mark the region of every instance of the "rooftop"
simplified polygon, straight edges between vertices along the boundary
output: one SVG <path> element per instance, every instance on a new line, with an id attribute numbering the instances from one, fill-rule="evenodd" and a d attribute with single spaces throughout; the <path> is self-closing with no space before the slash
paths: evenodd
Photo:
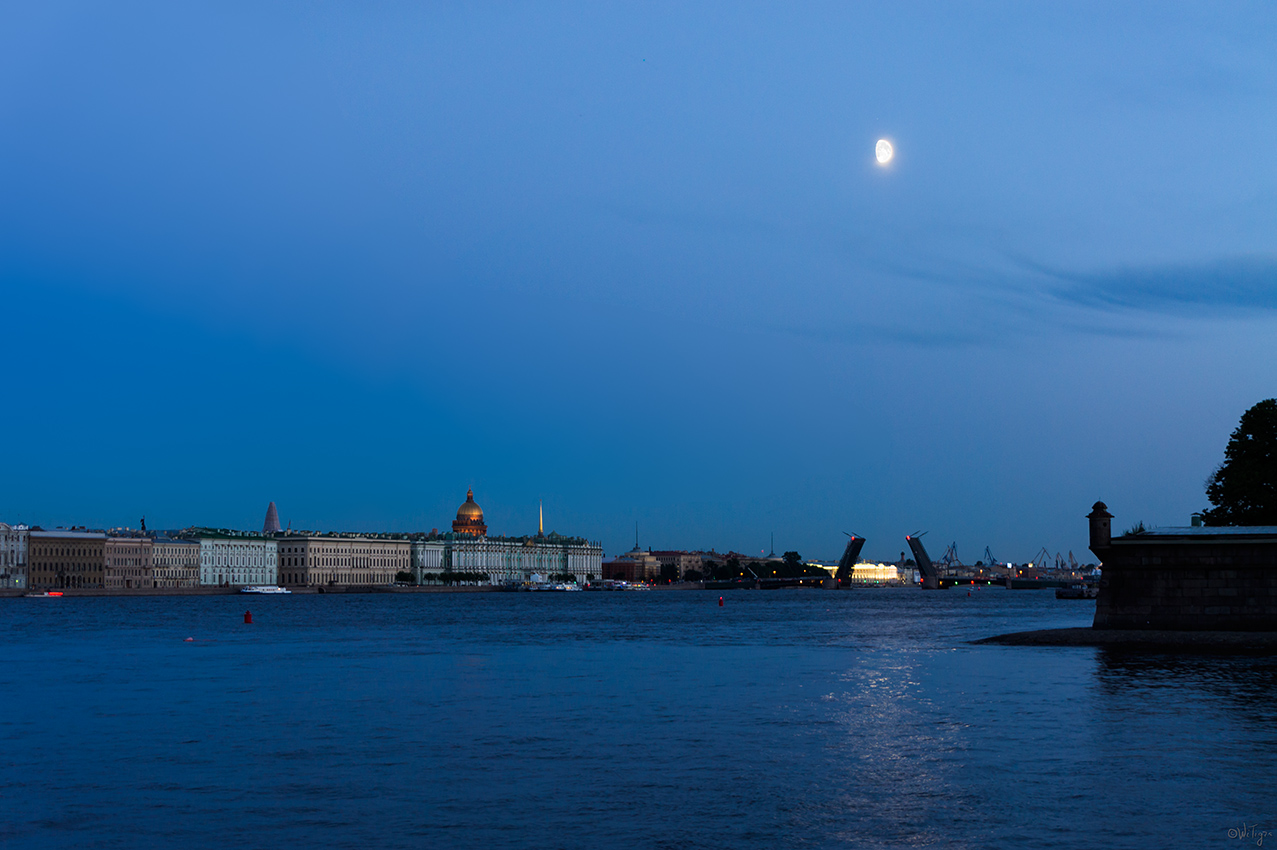
<path id="1" fill-rule="evenodd" d="M 44 529 L 37 527 L 29 532 L 30 537 L 51 538 L 94 539 L 106 539 L 106 533 L 102 531 L 92 531 L 81 529 L 64 529 L 60 528 L 50 529 Z"/>
<path id="2" fill-rule="evenodd" d="M 1114 537 L 1112 542 L 1134 542 L 1150 538 L 1172 538 L 1176 537 L 1193 538 L 1243 538 L 1270 537 L 1277 540 L 1277 526 L 1197 526 L 1175 527 L 1152 527 L 1141 532 Z"/>

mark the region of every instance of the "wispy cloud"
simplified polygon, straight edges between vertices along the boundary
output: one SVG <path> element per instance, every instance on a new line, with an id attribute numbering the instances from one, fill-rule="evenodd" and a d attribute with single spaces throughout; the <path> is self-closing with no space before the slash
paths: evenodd
<path id="1" fill-rule="evenodd" d="M 1032 263 L 1025 264 L 1049 279 L 1046 293 L 1068 303 L 1111 311 L 1132 310 L 1183 313 L 1204 311 L 1213 315 L 1259 310 L 1277 310 L 1277 256 L 1260 255 L 1219 260 L 1207 263 L 1130 267 L 1095 273 L 1070 273 Z"/>

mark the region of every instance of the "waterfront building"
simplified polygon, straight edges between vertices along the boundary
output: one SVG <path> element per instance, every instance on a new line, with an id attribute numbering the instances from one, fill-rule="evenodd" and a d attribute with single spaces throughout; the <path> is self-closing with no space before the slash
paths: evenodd
<path id="1" fill-rule="evenodd" d="M 1277 632 L 1277 526 L 1202 526 L 1142 528 L 1112 537 L 1112 516 L 1103 502 L 1095 502 L 1089 516 L 1090 548 L 1103 562 L 1093 626 L 1097 629 L 1112 629 L 1240 631 Z"/>
<path id="2" fill-rule="evenodd" d="M 31 528 L 28 535 L 28 586 L 33 589 L 83 588 L 100 588 L 104 586 L 105 544 L 107 535 L 100 531 L 91 531 L 82 528 L 45 530 L 38 527 Z"/>
<path id="3" fill-rule="evenodd" d="M 164 536 L 158 536 L 153 539 L 152 568 L 156 587 L 164 588 L 185 587 L 195 587 L 199 585 L 200 545 L 197 541 L 181 539 Z"/>
<path id="4" fill-rule="evenodd" d="M 488 535 L 482 509 L 474 502 L 473 491 L 468 491 L 466 500 L 460 507 L 451 533 L 415 535 L 411 546 L 411 569 L 417 582 L 423 582 L 425 576 L 443 573 L 475 573 L 487 575 L 490 584 L 519 584 L 533 580 L 533 576 L 571 575 L 579 584 L 602 577 L 602 544 L 582 538 L 544 532 L 544 522 L 540 519 L 538 534 L 514 537 Z"/>
<path id="5" fill-rule="evenodd" d="M 654 582 L 659 580 L 661 575 L 661 561 L 650 551 L 644 551 L 637 546 L 633 549 L 605 564 L 600 565 L 604 578 L 634 582 Z"/>
<path id="6" fill-rule="evenodd" d="M 22 524 L 12 525 L 0 522 L 0 589 L 23 589 L 27 587 L 28 551 L 28 543 L 29 527 Z"/>
<path id="7" fill-rule="evenodd" d="M 408 573 L 411 569 L 410 541 L 405 534 L 378 534 L 297 532 L 278 536 L 279 576 L 281 586 L 320 586 L 329 585 L 372 586 L 393 584 L 399 572 Z"/>
<path id="8" fill-rule="evenodd" d="M 689 570 L 703 572 L 703 557 L 701 553 L 676 550 L 663 550 L 649 552 L 652 556 L 656 558 L 663 572 L 672 572 L 678 580 L 683 580 Z"/>
<path id="9" fill-rule="evenodd" d="M 193 528 L 178 533 L 180 537 L 199 543 L 199 585 L 206 586 L 272 585 L 277 583 L 277 542 L 274 537 L 258 533 L 221 529 Z"/>
<path id="10" fill-rule="evenodd" d="M 126 530 L 112 532 L 106 539 L 104 546 L 104 586 L 108 589 L 134 589 L 155 587 L 152 571 L 152 556 L 153 540 L 139 533 Z"/>
<path id="11" fill-rule="evenodd" d="M 581 538 L 556 534 L 509 537 L 504 536 L 476 538 L 449 533 L 436 536 L 422 536 L 412 542 L 412 571 L 416 580 L 421 583 L 423 576 L 449 572 L 486 574 L 491 584 L 517 584 L 533 580 L 533 576 L 570 575 L 580 584 L 602 576 L 602 550 L 600 544 Z"/>

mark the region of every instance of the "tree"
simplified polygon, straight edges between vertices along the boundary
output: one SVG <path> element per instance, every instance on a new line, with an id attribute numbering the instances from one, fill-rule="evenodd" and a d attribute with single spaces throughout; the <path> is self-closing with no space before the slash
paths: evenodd
<path id="1" fill-rule="evenodd" d="M 801 555 L 795 551 L 788 551 L 783 554 L 783 562 L 791 568 L 800 566 L 802 563 Z"/>
<path id="2" fill-rule="evenodd" d="M 1244 413 L 1237 428 L 1232 434 L 1225 450 L 1225 460 L 1206 481 L 1206 495 L 1214 507 L 1202 513 L 1205 524 L 1215 526 L 1240 525 L 1277 525 L 1277 399 L 1268 399 L 1258 403 Z"/>

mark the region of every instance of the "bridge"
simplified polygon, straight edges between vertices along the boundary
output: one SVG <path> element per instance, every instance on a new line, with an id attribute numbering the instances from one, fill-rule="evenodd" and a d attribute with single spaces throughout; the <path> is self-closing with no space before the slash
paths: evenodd
<path id="1" fill-rule="evenodd" d="M 916 532 L 912 535 L 906 535 L 906 540 L 914 557 L 915 562 L 922 577 L 922 589 L 941 589 L 939 573 L 929 557 L 922 543 L 920 533 Z"/>

